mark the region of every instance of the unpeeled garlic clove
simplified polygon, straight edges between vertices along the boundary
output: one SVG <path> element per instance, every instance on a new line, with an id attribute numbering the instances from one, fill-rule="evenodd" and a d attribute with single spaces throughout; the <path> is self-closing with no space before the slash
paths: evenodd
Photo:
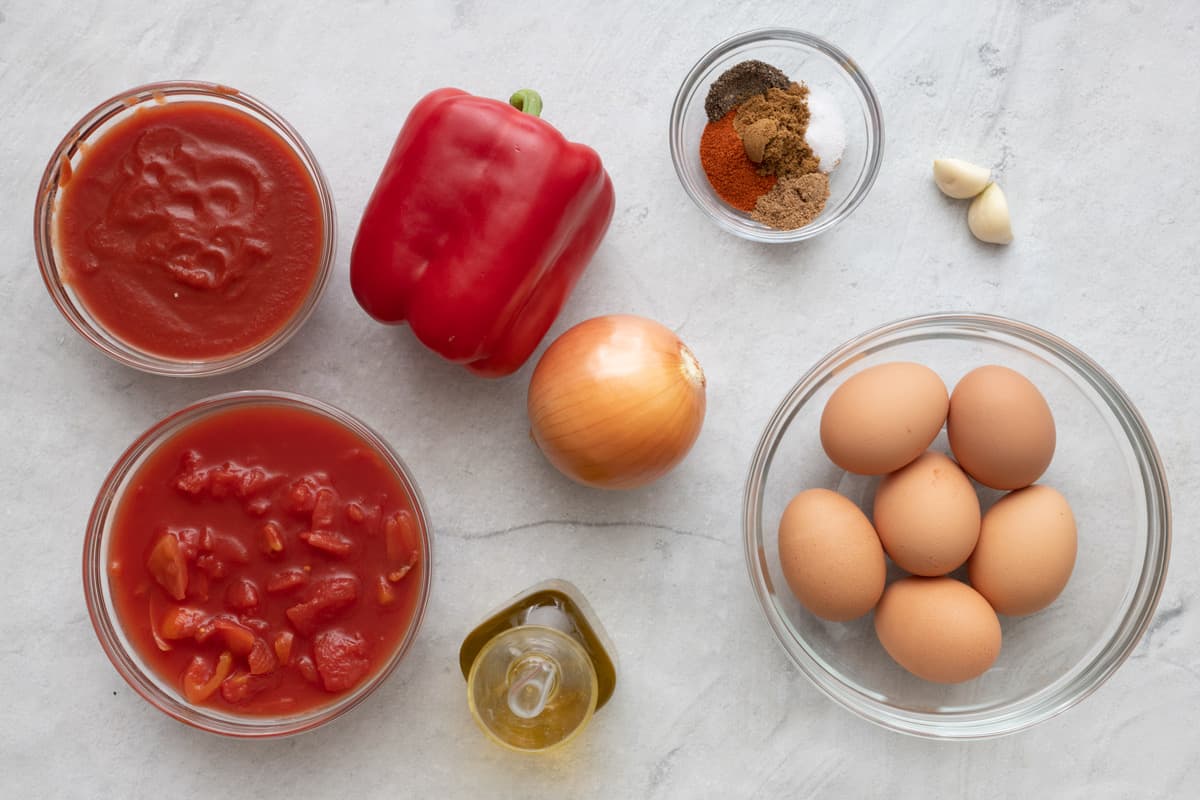
<path id="1" fill-rule="evenodd" d="M 933 163 L 933 171 L 935 182 L 941 191 L 948 196 L 955 199 L 966 199 L 976 196 L 986 188 L 990 179 L 990 170 L 959 159 L 936 159 Z"/>
<path id="2" fill-rule="evenodd" d="M 975 237 L 984 242 L 996 244 L 1009 244 L 1013 238 L 1010 215 L 1005 195 L 997 184 L 991 182 L 970 204 L 967 217 L 968 226 Z"/>

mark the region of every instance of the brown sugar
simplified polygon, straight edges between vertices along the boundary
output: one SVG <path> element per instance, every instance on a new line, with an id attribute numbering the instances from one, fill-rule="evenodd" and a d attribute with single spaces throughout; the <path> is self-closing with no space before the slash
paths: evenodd
<path id="1" fill-rule="evenodd" d="M 814 155 L 806 140 L 806 133 L 810 115 L 807 102 L 808 88 L 793 82 L 787 89 L 772 88 L 763 94 L 750 97 L 737 109 L 734 126 L 740 136 L 745 137 L 748 130 L 765 118 L 774 121 L 776 128 L 774 135 L 765 144 L 759 170 L 760 174 L 772 174 L 781 178 L 819 171 L 819 158 Z"/>

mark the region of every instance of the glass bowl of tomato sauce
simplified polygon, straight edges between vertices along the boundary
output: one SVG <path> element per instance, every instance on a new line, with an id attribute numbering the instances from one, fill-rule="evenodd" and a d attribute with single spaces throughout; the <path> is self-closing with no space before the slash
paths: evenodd
<path id="1" fill-rule="evenodd" d="M 119 363 L 156 374 L 186 376 L 215 375 L 248 366 L 278 349 L 301 327 L 318 303 L 330 275 L 335 249 L 335 211 L 329 186 L 312 152 L 294 129 L 267 105 L 233 88 L 204 82 L 172 81 L 141 86 L 104 101 L 70 129 L 51 156 L 38 191 L 34 223 L 37 258 L 49 293 L 64 317 L 86 340 Z"/>
<path id="2" fill-rule="evenodd" d="M 84 543 L 83 580 L 88 611 L 99 641 L 118 672 L 144 700 L 177 720 L 210 732 L 241 737 L 275 737 L 311 730 L 352 709 L 385 681 L 411 646 L 423 617 L 430 588 L 430 533 L 421 494 L 404 463 L 380 436 L 349 414 L 317 400 L 280 392 L 242 391 L 208 398 L 166 417 L 141 435 L 117 461 L 95 500 Z"/>

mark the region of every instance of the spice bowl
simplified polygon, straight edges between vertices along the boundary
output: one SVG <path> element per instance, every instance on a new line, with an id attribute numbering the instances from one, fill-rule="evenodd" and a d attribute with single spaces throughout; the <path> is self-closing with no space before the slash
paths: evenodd
<path id="1" fill-rule="evenodd" d="M 1152 620 L 1169 561 L 1171 516 L 1164 469 L 1148 429 L 1127 396 L 1095 362 L 1060 338 L 1032 326 L 993 315 L 938 314 L 901 320 L 858 335 L 827 355 L 801 377 L 773 414 L 757 446 L 745 490 L 743 513 L 745 555 L 752 584 L 768 622 L 794 663 L 831 699 L 872 722 L 906 734 L 939 739 L 978 739 L 1008 734 L 1047 720 L 1091 695 L 1127 659 Z M 1067 587 L 1049 607 L 1026 617 L 1001 616 L 1002 642 L 997 660 L 983 676 L 958 684 L 932 684 L 912 675 L 892 661 L 875 635 L 871 613 L 849 623 L 826 622 L 811 615 L 793 596 L 784 577 L 778 551 L 778 530 L 785 506 L 800 490 L 822 488 L 836 491 L 858 504 L 869 518 L 876 479 L 848 474 L 828 460 L 819 437 L 820 420 L 827 399 L 846 379 L 871 366 L 894 361 L 914 361 L 934 369 L 951 389 L 966 372 L 988 363 L 1009 367 L 1028 377 L 1046 397 L 1058 429 L 1054 458 L 1041 480 L 1068 496 L 1078 527 L 1078 555 Z M 944 429 L 930 449 L 949 453 Z M 1000 494 L 992 490 L 980 490 L 985 504 Z M 888 578 L 900 577 L 893 565 Z"/>
<path id="2" fill-rule="evenodd" d="M 882 161 L 883 139 L 882 110 L 872 87 L 859 66 L 843 51 L 817 36 L 793 29 L 773 28 L 743 32 L 717 45 L 702 57 L 686 76 L 675 98 L 670 119 L 670 149 L 675 170 L 688 196 L 721 228 L 737 236 L 754 241 L 772 243 L 800 242 L 814 237 L 842 222 L 861 203 L 875 182 Z M 699 153 L 701 138 L 708 120 L 704 101 L 712 83 L 731 67 L 746 60 L 757 60 L 778 68 L 796 82 L 821 91 L 840 112 L 845 124 L 845 149 L 839 164 L 829 175 L 829 197 L 823 210 L 811 223 L 792 230 L 776 230 L 753 219 L 751 215 L 725 203 L 713 189 L 702 166 Z"/>

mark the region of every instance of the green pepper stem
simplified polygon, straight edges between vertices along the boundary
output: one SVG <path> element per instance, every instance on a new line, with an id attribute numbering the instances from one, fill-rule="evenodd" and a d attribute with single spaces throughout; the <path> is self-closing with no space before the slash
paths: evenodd
<path id="1" fill-rule="evenodd" d="M 512 94 L 508 102 L 520 111 L 539 118 L 543 107 L 542 99 L 539 94 L 535 91 L 531 89 L 521 89 Z"/>

